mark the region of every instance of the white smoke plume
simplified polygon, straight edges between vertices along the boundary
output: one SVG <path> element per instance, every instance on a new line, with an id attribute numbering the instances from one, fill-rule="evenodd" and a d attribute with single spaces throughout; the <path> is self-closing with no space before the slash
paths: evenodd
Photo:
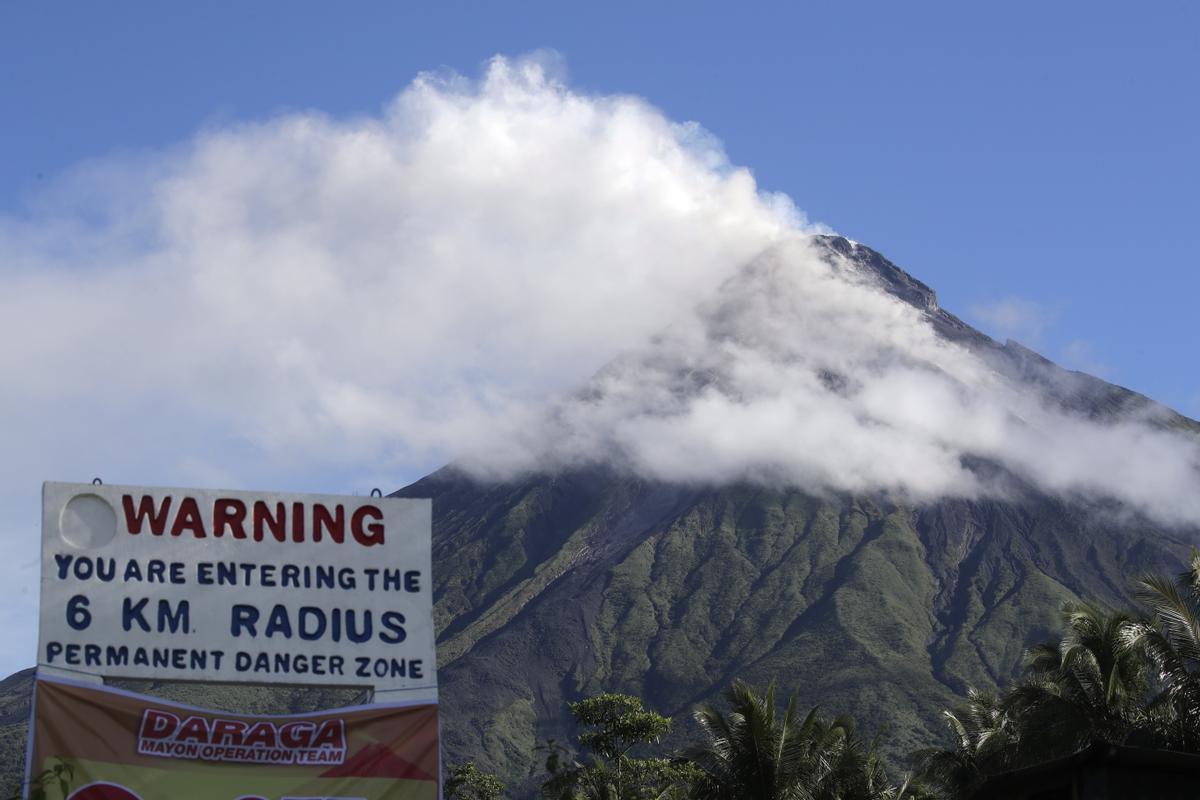
<path id="1" fill-rule="evenodd" d="M 1025 480 L 1059 493 L 1112 496 L 1169 523 L 1200 523 L 1196 442 L 1136 421 L 1101 424 L 1045 407 L 966 349 L 941 339 L 921 314 L 847 269 L 833 269 L 810 244 L 811 228 L 788 199 L 760 192 L 748 170 L 730 165 L 716 140 L 695 124 L 676 124 L 639 98 L 577 94 L 538 59 L 494 59 L 480 80 L 422 75 L 376 116 L 338 120 L 313 112 L 209 130 L 164 153 L 81 166 L 21 215 L 0 219 L 0 324 L 3 328 L 1 411 L 6 421 L 5 535 L 19 554 L 4 576 L 31 587 L 37 482 L 44 478 L 295 488 L 385 487 L 452 458 L 485 477 L 605 461 L 660 479 L 708 482 L 759 480 L 823 489 L 887 489 L 915 499 L 1002 491 L 962 466 L 966 455 L 989 459 Z"/>
<path id="2" fill-rule="evenodd" d="M 633 346 L 712 292 L 730 272 L 801 221 L 789 200 L 761 195 L 747 170 L 730 167 L 715 140 L 696 126 L 675 124 L 635 97 L 581 97 L 548 76 L 539 60 L 494 60 L 481 82 L 421 76 L 378 117 L 338 121 L 312 113 L 203 133 L 195 141 L 141 164 L 80 171 L 29 220 L 5 220 L 0 237 L 5 286 L 0 311 L 10 343 L 3 356 L 6 374 L 23 376 L 3 411 L 41 418 L 44 405 L 79 400 L 92 418 L 119 414 L 118 428 L 161 424 L 170 451 L 217 431 L 254 449 L 329 462 L 456 454 L 514 408 L 543 403 L 548 394 L 580 383 L 617 350 Z"/>
<path id="3" fill-rule="evenodd" d="M 1070 374 L 1051 375 L 1050 393 L 996 371 L 994 359 L 943 338 L 919 309 L 881 291 L 873 273 L 799 235 L 768 249 L 706 301 L 641 350 L 625 354 L 596 377 L 586 393 L 556 407 L 547 420 L 498 435 L 503 447 L 472 462 L 474 469 L 543 469 L 549 464 L 614 463 L 663 480 L 715 484 L 747 480 L 783 485 L 872 492 L 884 489 L 910 501 L 1005 494 L 1021 483 L 1068 498 L 1119 500 L 1168 525 L 1200 522 L 1200 452 L 1197 437 L 1165 426 L 1172 413 L 1154 404 L 1102 421 L 1064 410 L 1055 398 L 1070 397 L 1079 387 Z M 983 460 L 1000 469 L 970 469 Z"/>

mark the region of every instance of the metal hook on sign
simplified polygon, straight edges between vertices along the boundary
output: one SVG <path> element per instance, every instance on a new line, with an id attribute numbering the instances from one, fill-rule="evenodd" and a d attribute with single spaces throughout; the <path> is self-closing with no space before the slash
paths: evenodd
<path id="1" fill-rule="evenodd" d="M 102 485 L 103 483 L 100 477 L 95 477 L 92 481 L 92 485 Z"/>
<path id="2" fill-rule="evenodd" d="M 382 497 L 382 490 L 377 487 L 371 490 L 370 497 Z"/>

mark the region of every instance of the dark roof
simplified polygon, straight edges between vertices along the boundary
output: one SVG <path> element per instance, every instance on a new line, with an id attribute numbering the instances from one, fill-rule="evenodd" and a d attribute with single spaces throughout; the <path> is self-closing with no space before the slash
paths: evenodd
<path id="1" fill-rule="evenodd" d="M 1200 779 L 1200 755 L 1173 751 L 1114 745 L 1097 742 L 1069 756 L 1023 768 L 990 776 L 971 796 L 973 800 L 1015 800 L 1065 797 L 1092 800 L 1151 798 L 1170 800 L 1196 797 Z"/>

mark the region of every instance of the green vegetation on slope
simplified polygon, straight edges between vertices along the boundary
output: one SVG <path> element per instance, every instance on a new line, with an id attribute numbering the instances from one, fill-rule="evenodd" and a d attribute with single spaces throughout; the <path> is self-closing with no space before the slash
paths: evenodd
<path id="1" fill-rule="evenodd" d="M 435 551 L 456 554 L 439 560 L 436 600 L 444 625 L 440 639 L 446 746 L 453 758 L 472 758 L 521 792 L 533 790 L 533 760 L 514 745 L 531 737 L 565 739 L 572 724 L 565 703 L 605 691 L 626 692 L 684 721 L 667 740 L 673 746 L 695 734 L 686 714 L 699 703 L 714 701 L 736 676 L 762 686 L 775 677 L 798 686 L 801 703 L 846 709 L 869 732 L 885 731 L 884 752 L 894 758 L 938 740 L 941 714 L 969 685 L 992 691 L 1019 675 L 1023 650 L 1056 630 L 1058 606 L 1085 596 L 1112 604 L 1129 601 L 1126 575 L 1179 562 L 1186 548 L 1169 534 L 1132 518 L 1102 519 L 1083 508 L 1034 494 L 1007 501 L 945 501 L 915 508 L 893 504 L 884 497 L 816 496 L 802 492 L 739 486 L 716 490 L 660 486 L 597 470 L 502 487 L 481 487 L 448 472 L 405 489 L 405 494 L 434 496 L 435 509 L 453 508 L 453 518 L 435 522 Z M 528 728 L 510 711 L 517 707 L 529 709 Z"/>

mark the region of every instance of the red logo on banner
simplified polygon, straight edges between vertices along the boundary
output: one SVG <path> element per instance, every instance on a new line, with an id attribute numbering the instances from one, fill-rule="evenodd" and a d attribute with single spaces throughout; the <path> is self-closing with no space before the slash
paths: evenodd
<path id="1" fill-rule="evenodd" d="M 67 800 L 141 800 L 140 797 L 125 787 L 116 784 L 104 782 L 96 782 L 78 789 L 69 796 Z"/>
<path id="2" fill-rule="evenodd" d="M 342 764 L 346 754 L 345 722 L 338 718 L 319 721 L 294 721 L 283 723 L 262 720 L 252 723 L 241 720 L 190 715 L 185 718 L 162 709 L 149 708 L 144 711 L 138 734 L 138 753 L 180 759 L 290 765 L 295 764 Z"/>

